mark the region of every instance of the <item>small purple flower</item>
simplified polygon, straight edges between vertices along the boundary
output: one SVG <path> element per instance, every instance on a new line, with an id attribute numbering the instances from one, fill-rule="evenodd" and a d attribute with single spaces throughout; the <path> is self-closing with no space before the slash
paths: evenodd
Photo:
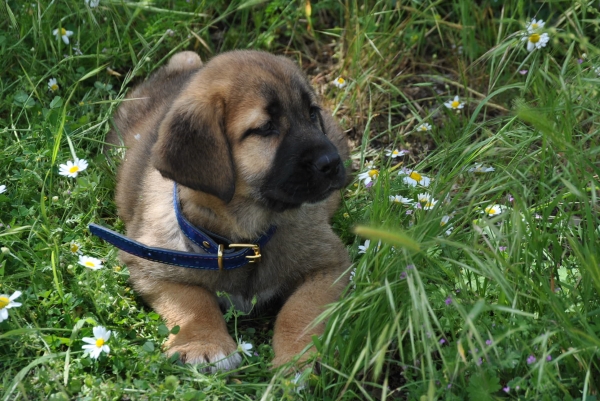
<path id="1" fill-rule="evenodd" d="M 406 213 L 406 215 L 412 215 L 413 211 L 411 210 L 407 210 Z"/>
<path id="2" fill-rule="evenodd" d="M 422 209 L 422 205 L 419 203 L 418 202 L 415 206 L 416 209 Z"/>
<path id="3" fill-rule="evenodd" d="M 582 64 L 583 63 L 583 59 L 580 58 L 577 60 L 578 64 Z"/>
<path id="4" fill-rule="evenodd" d="M 373 186 L 373 181 L 371 181 L 364 186 L 367 188 L 369 188 Z"/>
<path id="5" fill-rule="evenodd" d="M 447 386 L 448 389 L 452 388 L 452 384 L 450 382 Z"/>
<path id="6" fill-rule="evenodd" d="M 507 386 L 502 389 L 505 393 L 509 393 L 510 389 L 510 388 L 511 387 Z"/>
<path id="7" fill-rule="evenodd" d="M 492 345 L 492 340 L 488 339 L 488 341 L 487 339 L 485 343 L 487 343 L 485 344 L 489 346 Z"/>
<path id="8" fill-rule="evenodd" d="M 460 289 L 456 289 L 455 292 L 457 294 L 458 294 L 462 291 Z"/>
<path id="9" fill-rule="evenodd" d="M 406 270 L 412 270 L 416 267 L 415 266 L 414 264 L 410 264 L 406 266 Z"/>
<path id="10" fill-rule="evenodd" d="M 499 249 L 499 251 L 503 252 L 507 250 L 507 247 L 505 246 L 501 246 L 497 249 Z"/>
<path id="11" fill-rule="evenodd" d="M 403 280 L 407 277 L 407 273 L 405 271 L 401 273 L 399 278 L 402 280 Z"/>
<path id="12" fill-rule="evenodd" d="M 446 341 L 443 337 L 442 339 L 439 340 L 439 344 L 442 345 L 447 342 Z"/>
<path id="13" fill-rule="evenodd" d="M 551 360 L 552 362 L 552 357 L 553 356 L 549 355 L 546 357 L 546 361 L 550 362 Z"/>
<path id="14" fill-rule="evenodd" d="M 536 357 L 534 355 L 530 355 L 527 359 L 527 364 L 532 364 L 536 362 Z"/>
<path id="15" fill-rule="evenodd" d="M 507 198 L 509 202 L 513 202 L 514 201 L 514 197 L 510 194 L 509 195 L 508 193 Z"/>
<path id="16" fill-rule="evenodd" d="M 528 72 L 528 70 L 521 70 L 518 72 L 522 75 L 526 75 Z"/>
<path id="17" fill-rule="evenodd" d="M 258 357 L 260 355 L 256 352 L 254 352 L 254 356 Z"/>
<path id="18" fill-rule="evenodd" d="M 447 305 L 450 305 L 452 303 L 452 299 L 449 295 L 448 297 L 445 301 L 446 306 Z"/>
<path id="19" fill-rule="evenodd" d="M 483 362 L 481 357 L 479 357 L 476 363 L 478 365 L 476 366 L 481 366 Z"/>

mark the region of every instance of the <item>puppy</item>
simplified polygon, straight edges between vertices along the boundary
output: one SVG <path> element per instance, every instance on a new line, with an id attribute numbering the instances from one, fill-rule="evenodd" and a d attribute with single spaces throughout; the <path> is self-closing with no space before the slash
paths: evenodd
<path id="1" fill-rule="evenodd" d="M 229 334 L 221 311 L 232 303 L 238 310 L 250 311 L 256 298 L 255 312 L 275 301 L 283 303 L 275 321 L 273 341 L 275 368 L 289 361 L 307 346 L 313 335 L 322 333 L 324 324 L 311 324 L 327 305 L 336 300 L 348 282 L 346 271 L 351 263 L 345 248 L 328 223 L 339 202 L 339 190 L 345 183 L 348 149 L 345 137 L 328 113 L 322 109 L 306 78 L 295 64 L 285 58 L 258 51 L 236 51 L 218 55 L 204 66 L 196 53 L 184 52 L 174 55 L 167 64 L 131 92 L 117 110 L 109 142 L 123 144 L 127 150 L 118 172 L 116 199 L 119 215 L 125 223 L 128 241 L 113 233 L 104 235 L 121 248 L 120 259 L 130 268 L 130 281 L 146 302 L 162 316 L 169 327 L 179 326 L 179 333 L 170 336 L 166 344 L 167 355 L 178 353 L 182 361 L 195 364 L 211 364 L 212 371 L 234 369 L 241 361 L 236 342 Z M 229 256 L 248 250 L 242 261 L 231 262 Z M 188 260 L 202 264 L 206 254 L 207 266 L 186 266 Z M 196 229 L 207 237 L 193 238 Z M 217 292 L 227 293 L 228 297 L 218 297 Z"/>

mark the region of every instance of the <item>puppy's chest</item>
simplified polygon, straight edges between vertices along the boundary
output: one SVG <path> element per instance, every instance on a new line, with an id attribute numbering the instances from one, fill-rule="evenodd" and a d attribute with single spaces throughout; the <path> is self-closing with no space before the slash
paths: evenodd
<path id="1" fill-rule="evenodd" d="M 236 299 L 236 306 L 249 302 L 256 296 L 258 303 L 269 302 L 273 297 L 282 296 L 290 291 L 301 276 L 301 271 L 298 267 L 299 258 L 293 254 L 293 250 L 289 249 L 285 253 L 281 252 L 281 246 L 277 246 L 278 240 L 273 240 L 273 246 L 269 244 L 261 250 L 262 258 L 258 263 L 251 263 L 234 269 L 219 271 L 197 271 L 198 283 L 215 292 L 225 292 Z M 191 252 L 203 252 L 201 248 L 185 239 L 186 251 Z"/>

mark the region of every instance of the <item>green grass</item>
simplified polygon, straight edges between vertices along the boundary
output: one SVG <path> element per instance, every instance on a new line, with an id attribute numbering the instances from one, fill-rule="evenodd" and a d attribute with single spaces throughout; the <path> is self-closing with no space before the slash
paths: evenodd
<path id="1" fill-rule="evenodd" d="M 0 399 L 159 399 L 488 400 L 499 399 L 596 400 L 600 386 L 600 244 L 599 159 L 600 86 L 599 11 L 596 2 L 452 1 L 243 1 L 189 0 L 144 2 L 101 0 L 99 8 L 88 8 L 83 1 L 7 1 L 0 3 L 0 183 L 8 189 L 0 195 L 0 294 L 23 293 L 0 326 Z M 195 50 L 206 60 L 222 51 L 244 48 L 268 50 L 297 60 L 350 137 L 357 174 L 369 160 L 381 174 L 370 189 L 356 178 L 344 192 L 343 204 L 332 223 L 354 259 L 354 279 L 343 298 L 327 310 L 327 332 L 315 342 L 321 356 L 321 369 L 302 373 L 307 387 L 300 391 L 288 376 L 270 370 L 272 317 L 251 318 L 230 310 L 229 329 L 254 345 L 254 352 L 235 373 L 210 375 L 162 356 L 160 348 L 169 330 L 128 286 L 128 268 L 120 265 L 114 248 L 89 235 L 86 226 L 92 222 L 123 229 L 113 202 L 116 156 L 107 159 L 102 153 L 112 114 L 127 91 L 180 50 Z M 83 356 L 81 340 L 102 324 L 118 335 L 110 339 L 111 353 L 94 360 Z M 528 53 L 521 39 L 527 20 L 541 18 L 551 39 L 545 47 Z M 389 202 L 390 194 L 413 198 L 426 191 L 439 201 L 430 211 Z M 82 267 L 68 248 L 72 240 L 81 244 L 83 254 L 102 258 L 106 267 L 96 272 Z M 76 157 L 87 159 L 91 165 L 75 179 L 58 175 L 59 165 Z M 409 187 L 397 173 L 402 168 L 415 169 L 433 180 L 428 188 Z M 68 46 L 51 34 L 59 26 L 74 32 Z M 442 105 L 457 94 L 466 105 L 457 113 Z M 410 154 L 393 160 L 384 155 L 384 149 L 409 149 Z M 467 171 L 477 163 L 495 167 L 493 172 L 474 174 Z M 492 203 L 507 209 L 495 217 L 481 212 Z M 341 74 L 349 84 L 339 90 L 330 83 Z M 372 243 L 364 255 L 357 251 L 367 237 Z M 434 126 L 428 133 L 415 130 L 422 122 Z M 59 90 L 49 91 L 48 79 L 57 78 Z M 444 216 L 451 216 L 446 226 L 439 225 Z"/>

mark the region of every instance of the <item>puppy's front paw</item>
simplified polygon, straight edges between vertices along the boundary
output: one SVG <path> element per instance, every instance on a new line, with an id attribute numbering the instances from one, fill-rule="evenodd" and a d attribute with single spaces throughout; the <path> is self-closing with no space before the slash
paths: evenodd
<path id="1" fill-rule="evenodd" d="M 179 352 L 179 358 L 183 363 L 196 364 L 211 364 L 204 369 L 213 373 L 219 371 L 228 371 L 237 368 L 242 360 L 241 356 L 237 351 L 236 343 L 229 337 L 219 342 L 209 340 L 205 341 L 198 339 L 186 342 L 177 341 L 176 335 L 174 340 L 169 343 L 166 353 L 168 357 Z"/>

